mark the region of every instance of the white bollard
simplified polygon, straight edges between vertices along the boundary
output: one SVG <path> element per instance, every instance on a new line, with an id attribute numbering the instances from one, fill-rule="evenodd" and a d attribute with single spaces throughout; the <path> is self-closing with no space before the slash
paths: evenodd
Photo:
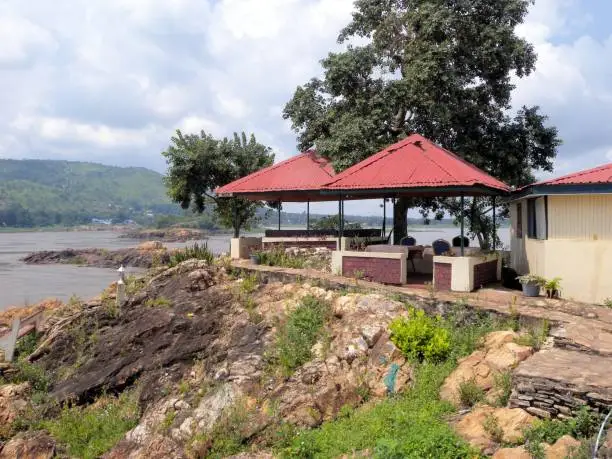
<path id="1" fill-rule="evenodd" d="M 122 264 L 117 271 L 119 274 L 119 279 L 117 283 L 116 302 L 118 308 L 120 308 L 123 303 L 125 299 L 125 269 Z"/>

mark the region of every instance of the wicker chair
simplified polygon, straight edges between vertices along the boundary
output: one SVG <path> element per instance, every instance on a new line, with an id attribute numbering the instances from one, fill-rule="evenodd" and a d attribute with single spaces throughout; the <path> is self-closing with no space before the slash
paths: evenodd
<path id="1" fill-rule="evenodd" d="M 443 239 L 438 239 L 432 243 L 432 247 L 434 252 L 434 255 L 441 255 L 451 250 L 451 244 L 447 241 Z"/>
<path id="2" fill-rule="evenodd" d="M 405 246 L 415 246 L 416 244 L 416 240 L 414 237 L 410 236 L 406 236 L 400 240 L 400 245 Z"/>

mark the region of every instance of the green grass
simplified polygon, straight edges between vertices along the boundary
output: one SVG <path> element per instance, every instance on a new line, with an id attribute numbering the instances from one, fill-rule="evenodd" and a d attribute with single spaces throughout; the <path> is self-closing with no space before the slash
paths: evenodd
<path id="1" fill-rule="evenodd" d="M 285 322 L 279 325 L 277 336 L 271 355 L 272 361 L 281 368 L 283 374 L 290 375 L 296 369 L 311 359 L 311 348 L 322 335 L 324 326 L 330 315 L 330 308 L 329 304 L 312 296 L 305 296 L 296 308 L 289 313 Z"/>
<path id="2" fill-rule="evenodd" d="M 110 397 L 103 397 L 93 405 L 84 408 L 78 407 L 64 407 L 57 419 L 43 422 L 42 427 L 49 431 L 51 435 L 65 447 L 69 456 L 87 459 L 92 459 L 98 457 L 113 447 L 123 436 L 129 430 L 136 426 L 140 416 L 137 400 L 134 393 L 122 393 L 118 398 Z"/>
<path id="3" fill-rule="evenodd" d="M 454 410 L 450 404 L 440 401 L 438 397 L 439 387 L 454 367 L 454 363 L 449 361 L 441 364 L 422 363 L 415 368 L 415 384 L 407 393 L 385 400 L 373 406 L 365 406 L 338 420 L 326 423 L 317 429 L 298 433 L 294 438 L 289 447 L 279 451 L 280 457 L 303 458 L 329 458 L 356 451 L 372 449 L 378 458 L 399 458 L 432 459 L 477 457 L 476 453 L 462 440 L 453 431 L 443 418 Z"/>
<path id="4" fill-rule="evenodd" d="M 206 261 L 209 265 L 212 265 L 214 260 L 214 256 L 212 252 L 208 249 L 207 244 L 198 245 L 196 242 L 193 246 L 189 246 L 174 252 L 170 258 L 169 266 L 174 267 L 183 262 L 188 260 L 195 259 L 202 260 Z"/>
<path id="5" fill-rule="evenodd" d="M 496 406 L 501 407 L 505 407 L 509 400 L 512 390 L 512 371 L 504 371 L 506 372 L 494 373 L 494 389 L 500 392 L 495 402 Z"/>
<path id="6" fill-rule="evenodd" d="M 544 343 L 548 337 L 550 330 L 550 324 L 548 320 L 544 319 L 536 325 L 529 327 L 527 333 L 519 336 L 515 341 L 518 344 L 531 347 L 535 349 L 535 350 L 539 350 Z"/>
<path id="7" fill-rule="evenodd" d="M 147 299 L 144 304 L 146 307 L 150 307 L 155 308 L 155 307 L 164 308 L 168 308 L 172 307 L 172 302 L 168 299 L 162 296 L 163 297 L 159 297 L 152 299 Z"/>
<path id="8" fill-rule="evenodd" d="M 367 404 L 333 421 L 324 423 L 320 428 L 301 431 L 290 441 L 284 441 L 291 446 L 276 448 L 281 457 L 318 458 L 338 457 L 345 454 L 368 449 L 374 452 L 374 456 L 380 458 L 448 459 L 475 458 L 480 456 L 469 445 L 456 435 L 446 419 L 455 410 L 451 404 L 439 399 L 439 389 L 445 379 L 456 366 L 457 359 L 473 352 L 477 347 L 486 333 L 505 328 L 508 324 L 484 315 L 468 318 L 464 311 L 459 310 L 449 318 L 436 321 L 435 326 L 445 328 L 450 335 L 451 346 L 447 360 L 440 362 L 430 362 L 426 359 L 421 363 L 415 363 L 412 387 L 375 405 Z"/>

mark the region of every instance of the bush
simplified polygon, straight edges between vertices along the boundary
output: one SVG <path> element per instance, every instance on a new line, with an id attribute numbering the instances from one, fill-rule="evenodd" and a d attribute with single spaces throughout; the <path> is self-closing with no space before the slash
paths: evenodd
<path id="1" fill-rule="evenodd" d="M 527 445 L 527 449 L 533 457 L 544 457 L 539 454 L 543 452 L 542 443 L 554 444 L 560 438 L 565 435 L 570 435 L 578 439 L 585 439 L 590 437 L 597 433 L 599 422 L 597 415 L 590 411 L 587 406 L 583 406 L 574 418 L 563 420 L 551 419 L 537 420 L 528 428 L 524 432 L 524 436 Z"/>
<path id="2" fill-rule="evenodd" d="M 466 407 L 471 407 L 484 399 L 485 393 L 483 389 L 478 386 L 473 378 L 468 380 L 461 382 L 459 386 L 459 396 L 461 404 Z"/>
<path id="3" fill-rule="evenodd" d="M 419 361 L 427 360 L 434 362 L 440 362 L 446 359 L 449 355 L 451 348 L 451 337 L 450 333 L 444 326 L 440 318 L 432 318 L 426 315 L 424 311 L 411 308 L 409 312 L 409 318 L 402 317 L 393 320 L 390 325 L 391 337 L 392 342 L 408 357 L 414 360 Z"/>
<path id="4" fill-rule="evenodd" d="M 57 419 L 43 422 L 43 427 L 50 432 L 53 437 L 66 446 L 68 455 L 85 459 L 98 457 L 111 448 L 121 439 L 126 432 L 137 425 L 140 414 L 136 397 L 129 393 L 123 393 L 118 398 L 110 397 L 103 397 L 94 404 L 88 407 L 64 407 Z"/>
<path id="5" fill-rule="evenodd" d="M 290 312 L 285 323 L 280 325 L 275 346 L 274 359 L 286 375 L 290 374 L 297 368 L 311 359 L 311 349 L 321 335 L 322 330 L 330 314 L 330 308 L 327 303 L 312 296 L 306 296 L 296 308 Z"/>
<path id="6" fill-rule="evenodd" d="M 13 365 L 16 371 L 15 374 L 11 375 L 8 382 L 14 383 L 25 382 L 29 382 L 33 391 L 40 392 L 46 392 L 48 389 L 51 383 L 50 377 L 43 368 L 35 364 L 33 364 L 23 359 L 18 359 Z"/>
<path id="7" fill-rule="evenodd" d="M 196 243 L 192 246 L 181 249 L 174 252 L 170 258 L 169 266 L 173 267 L 185 261 L 193 259 L 197 259 L 206 261 L 211 266 L 214 260 L 214 256 L 212 252 L 208 249 L 207 244 L 199 245 Z"/>
<path id="8" fill-rule="evenodd" d="M 512 375 L 511 371 L 507 371 L 503 372 L 494 374 L 494 387 L 499 393 L 495 404 L 499 407 L 505 407 L 509 400 L 512 390 Z"/>

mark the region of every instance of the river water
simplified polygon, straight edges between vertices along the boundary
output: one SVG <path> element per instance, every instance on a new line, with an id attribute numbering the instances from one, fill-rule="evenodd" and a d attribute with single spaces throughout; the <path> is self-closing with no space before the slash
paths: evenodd
<path id="1" fill-rule="evenodd" d="M 119 238 L 119 233 L 108 231 L 94 231 L 92 232 L 50 232 L 0 233 L 0 311 L 11 306 L 22 306 L 36 303 L 47 298 L 58 298 L 65 301 L 73 295 L 86 299 L 96 296 L 107 286 L 119 277 L 114 270 L 68 265 L 27 265 L 19 260 L 34 251 L 71 249 L 97 248 L 114 249 L 134 247 L 143 241 Z M 450 240 L 459 233 L 456 228 L 440 227 L 411 228 L 408 232 L 416 238 L 418 244 L 427 245 L 439 238 Z M 214 253 L 229 252 L 230 235 L 213 235 L 206 241 L 209 247 Z M 509 228 L 500 228 L 499 235 L 505 247 L 509 245 Z M 184 242 L 164 244 L 171 248 L 185 246 Z M 137 272 L 135 268 L 127 267 L 128 272 Z"/>
<path id="2" fill-rule="evenodd" d="M 112 282 L 119 278 L 115 270 L 59 264 L 53 265 L 27 265 L 19 260 L 34 251 L 71 249 L 97 248 L 114 249 L 134 247 L 143 242 L 138 240 L 119 238 L 119 233 L 108 231 L 95 231 L 91 232 L 48 232 L 0 233 L 0 311 L 11 306 L 22 306 L 35 303 L 50 298 L 68 299 L 73 295 L 86 299 L 97 295 Z M 229 252 L 229 235 L 215 235 L 204 241 L 214 253 Z M 167 247 L 179 247 L 187 245 L 180 243 L 166 243 Z M 137 269 L 127 267 L 128 272 L 137 272 Z"/>

